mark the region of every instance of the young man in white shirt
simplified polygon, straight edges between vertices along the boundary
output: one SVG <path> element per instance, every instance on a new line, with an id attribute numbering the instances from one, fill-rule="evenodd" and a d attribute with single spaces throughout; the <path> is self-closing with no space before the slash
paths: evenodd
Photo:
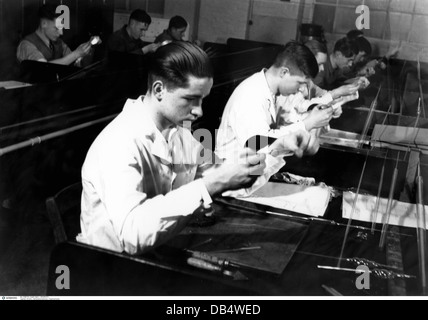
<path id="1" fill-rule="evenodd" d="M 333 105 L 333 118 L 338 118 L 342 113 L 341 105 L 347 102 L 358 98 L 357 92 L 360 88 L 358 81 L 352 84 L 344 85 L 330 91 L 324 90 L 314 84 L 312 80 L 308 80 L 307 90 L 298 92 L 287 96 L 280 96 L 277 102 L 282 112 L 281 118 L 284 122 L 283 125 L 288 125 L 300 121 L 305 121 L 305 125 L 307 130 L 318 129 L 317 124 L 317 110 L 313 110 L 312 112 L 308 112 L 309 107 L 313 105 Z M 311 40 L 305 43 L 305 46 L 309 48 L 317 60 L 319 72 L 323 72 L 328 57 L 327 52 L 327 47 L 322 43 L 316 40 Z"/>
<path id="2" fill-rule="evenodd" d="M 213 74 L 208 56 L 198 46 L 185 42 L 173 42 L 157 50 L 149 70 L 148 91 L 145 96 L 135 100 L 128 100 L 121 114 L 101 132 L 89 150 L 82 171 L 83 186 L 81 220 L 81 233 L 76 239 L 81 242 L 119 252 L 125 251 L 130 254 L 140 254 L 167 241 L 183 229 L 192 215 L 201 205 L 210 205 L 212 197 L 227 191 L 251 186 L 265 167 L 265 156 L 245 148 L 240 154 L 240 161 L 218 164 L 215 157 L 202 155 L 202 146 L 185 127 L 202 116 L 202 101 L 210 92 L 213 82 Z M 278 140 L 272 147 L 271 152 L 293 152 L 301 155 L 308 147 L 309 137 L 302 131 Z"/>
<path id="3" fill-rule="evenodd" d="M 318 64 L 314 56 L 308 48 L 296 42 L 289 42 L 271 67 L 255 74 L 242 82 L 234 91 L 226 105 L 217 135 L 216 146 L 216 152 L 220 158 L 227 159 L 236 156 L 238 150 L 243 149 L 246 142 L 249 138 L 258 135 L 277 138 L 297 130 L 309 131 L 304 122 L 299 122 L 289 126 L 279 126 L 280 111 L 276 101 L 281 95 L 285 96 L 306 90 L 309 79 L 315 77 L 318 72 Z M 328 124 L 332 115 L 332 109 L 319 110 L 318 125 L 322 126 Z M 316 141 L 312 141 L 312 145 L 316 148 Z"/>
<path id="4" fill-rule="evenodd" d="M 222 116 L 221 124 L 217 133 L 216 146 L 216 153 L 219 157 L 228 161 L 233 161 L 244 147 L 248 140 L 256 136 L 265 136 L 278 139 L 297 131 L 305 131 L 308 135 L 314 126 L 322 127 L 328 124 L 332 117 L 332 112 L 331 108 L 323 110 L 313 110 L 316 114 L 314 118 L 316 123 L 309 123 L 306 119 L 287 126 L 282 126 L 281 111 L 277 101 L 280 96 L 285 96 L 307 90 L 307 85 L 310 79 L 316 76 L 318 72 L 318 63 L 314 56 L 308 48 L 298 42 L 290 42 L 285 47 L 283 51 L 279 53 L 273 65 L 268 69 L 264 69 L 245 80 L 236 88 L 229 99 Z M 242 197 L 248 195 L 265 184 L 273 174 L 277 173 L 285 164 L 282 154 L 275 154 L 262 150 L 266 155 L 267 167 L 263 174 L 252 187 L 226 194 L 237 197 Z M 305 153 L 312 154 L 317 153 L 319 146 L 318 137 L 310 134 L 310 141 Z"/>

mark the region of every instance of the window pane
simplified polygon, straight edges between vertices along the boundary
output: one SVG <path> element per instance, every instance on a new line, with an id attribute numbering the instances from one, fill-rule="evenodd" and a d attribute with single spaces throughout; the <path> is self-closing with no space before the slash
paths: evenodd
<path id="1" fill-rule="evenodd" d="M 165 0 L 147 0 L 149 1 L 148 12 L 151 13 L 159 14 L 163 15 L 164 14 L 164 10 Z"/>
<path id="2" fill-rule="evenodd" d="M 130 0 L 130 10 L 132 11 L 138 9 L 146 10 L 146 1 L 148 0 Z"/>
<path id="3" fill-rule="evenodd" d="M 115 9 L 124 10 L 128 9 L 126 8 L 126 4 L 127 0 L 116 0 L 114 1 Z"/>

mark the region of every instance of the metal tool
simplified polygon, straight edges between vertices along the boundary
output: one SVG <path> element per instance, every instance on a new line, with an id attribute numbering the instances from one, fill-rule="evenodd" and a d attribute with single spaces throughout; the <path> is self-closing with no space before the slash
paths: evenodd
<path id="1" fill-rule="evenodd" d="M 382 264 L 365 258 L 353 257 L 351 258 L 342 258 L 342 261 L 345 262 L 350 263 L 358 267 L 359 266 L 367 266 L 368 268 L 372 268 L 391 269 L 397 271 L 401 271 L 401 268 L 400 270 L 393 266 Z M 320 257 L 321 258 L 325 258 L 337 260 L 339 258 L 332 256 L 324 255 L 312 253 L 301 251 L 296 251 L 296 253 L 314 256 Z"/>
<path id="2" fill-rule="evenodd" d="M 386 235 L 389 224 L 390 218 L 392 211 L 392 204 L 394 199 L 393 198 L 395 190 L 397 178 L 398 178 L 398 164 L 400 152 L 398 152 L 398 153 L 392 179 L 391 182 L 390 191 L 387 204 L 386 213 L 385 220 L 384 218 L 383 224 L 379 246 L 380 249 L 383 249 L 385 244 L 386 239 Z"/>
<path id="3" fill-rule="evenodd" d="M 348 237 L 353 218 L 354 213 L 355 213 L 357 201 L 359 196 L 360 190 L 366 167 L 368 160 L 368 154 L 367 152 L 365 159 L 358 186 L 355 196 L 353 204 L 352 209 L 348 222 L 346 229 L 345 234 L 342 245 L 340 255 L 338 261 L 338 265 L 336 266 L 340 267 L 345 247 L 346 241 Z"/>
<path id="4" fill-rule="evenodd" d="M 248 280 L 248 278 L 238 270 L 236 271 L 227 270 L 226 267 L 234 265 L 225 259 L 220 259 L 216 257 L 210 256 L 204 253 L 200 252 L 192 252 L 193 256 L 188 258 L 187 261 L 188 264 L 194 267 L 213 272 L 221 274 L 233 278 L 233 280 Z"/>
<path id="5" fill-rule="evenodd" d="M 412 279 L 417 278 L 414 276 L 401 273 L 398 273 L 390 270 L 382 269 L 369 269 L 369 271 L 367 271 L 368 272 L 378 278 L 386 280 L 391 279 Z M 318 265 L 317 267 L 320 269 L 330 270 L 337 271 L 342 271 L 358 273 L 364 273 L 366 271 L 355 269 L 349 268 L 345 268 L 329 266 Z"/>
<path id="6" fill-rule="evenodd" d="M 378 188 L 378 190 L 375 207 L 373 211 L 373 216 L 372 223 L 371 232 L 373 235 L 375 231 L 375 227 L 377 220 L 377 218 L 379 210 L 381 194 L 382 189 L 383 185 L 384 177 L 386 162 L 387 155 L 386 153 L 384 160 L 382 168 L 380 180 Z"/>
<path id="7" fill-rule="evenodd" d="M 261 246 L 255 246 L 251 247 L 245 247 L 230 249 L 220 250 L 210 251 L 210 253 L 224 253 L 237 252 L 253 250 L 257 250 L 261 249 Z"/>
<path id="8" fill-rule="evenodd" d="M 422 292 L 423 295 L 427 295 L 427 286 L 426 263 L 426 216 L 424 203 L 423 192 L 423 179 L 421 175 L 420 160 L 418 166 L 418 171 L 416 179 L 416 202 L 417 234 L 417 238 L 419 259 L 419 268 Z"/>
<path id="9" fill-rule="evenodd" d="M 233 280 L 248 280 L 248 278 L 240 272 L 238 271 L 233 272 L 229 270 L 224 270 L 222 267 L 201 259 L 191 257 L 187 259 L 187 263 L 192 266 L 198 268 L 209 271 L 214 272 L 233 278 Z"/>

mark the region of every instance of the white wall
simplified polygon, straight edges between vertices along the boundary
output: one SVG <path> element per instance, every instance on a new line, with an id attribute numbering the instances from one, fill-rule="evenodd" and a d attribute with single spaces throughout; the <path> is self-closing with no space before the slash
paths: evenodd
<path id="1" fill-rule="evenodd" d="M 229 38 L 238 38 L 245 39 L 246 35 L 248 17 L 250 5 L 250 0 L 201 0 L 200 16 L 199 21 L 199 39 L 204 42 L 208 41 L 213 42 L 224 43 Z"/>
<path id="2" fill-rule="evenodd" d="M 164 18 L 170 19 L 172 17 L 176 15 L 183 16 L 189 24 L 188 28 L 190 40 L 194 40 L 198 37 L 197 32 L 197 18 L 198 0 L 165 0 Z"/>

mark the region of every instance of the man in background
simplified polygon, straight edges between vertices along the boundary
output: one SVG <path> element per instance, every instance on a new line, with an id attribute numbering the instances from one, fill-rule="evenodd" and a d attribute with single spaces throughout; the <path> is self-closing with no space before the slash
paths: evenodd
<path id="1" fill-rule="evenodd" d="M 327 126 L 332 117 L 333 112 L 331 108 L 321 110 L 315 109 L 311 112 L 311 116 L 301 121 L 288 125 L 283 125 L 281 108 L 278 101 L 281 96 L 286 96 L 306 91 L 308 82 L 317 75 L 319 69 L 317 60 L 309 49 L 302 44 L 295 42 L 289 42 L 276 58 L 274 63 L 268 69 L 264 69 L 243 81 L 234 91 L 228 101 L 224 110 L 216 141 L 216 153 L 220 158 L 233 161 L 249 140 L 257 136 L 261 136 L 279 139 L 295 132 L 305 132 L 310 138 L 306 154 L 315 154 L 318 150 L 319 146 L 318 137 L 309 133 L 315 128 Z M 244 196 L 254 191 L 268 181 L 271 176 L 279 171 L 285 165 L 284 154 L 266 153 L 267 167 L 261 178 L 250 188 L 233 194 L 239 196 Z"/>
<path id="2" fill-rule="evenodd" d="M 63 65 L 70 65 L 74 63 L 78 60 L 88 55 L 91 51 L 91 43 L 89 42 L 82 44 L 73 52 L 61 38 L 63 31 L 61 27 L 60 15 L 55 12 L 55 7 L 51 5 L 44 5 L 39 10 L 39 27 L 35 32 L 25 37 L 20 43 L 17 49 L 17 58 L 19 62 L 26 60 L 31 60 L 43 62 L 48 62 Z"/>
<path id="3" fill-rule="evenodd" d="M 128 53 L 139 54 L 146 54 L 155 52 L 159 48 L 159 44 L 145 44 L 141 39 L 144 35 L 152 21 L 150 16 L 143 10 L 137 9 L 131 13 L 129 20 L 128 25 L 124 25 L 121 29 L 113 33 L 108 40 L 108 50 L 111 51 Z"/>
<path id="4" fill-rule="evenodd" d="M 331 90 L 337 87 L 337 81 L 343 77 L 343 71 L 353 66 L 354 60 L 359 51 L 357 45 L 352 41 L 345 37 L 336 42 L 334 48 L 333 52 L 329 55 L 325 64 L 324 65 L 324 70 L 319 73 L 314 80 L 314 83 L 321 88 L 327 90 Z"/>
<path id="5" fill-rule="evenodd" d="M 177 41 L 182 41 L 185 35 L 188 25 L 187 21 L 182 17 L 180 16 L 175 16 L 170 19 L 170 20 L 168 29 L 164 30 L 162 34 L 158 35 L 155 40 L 155 43 L 162 43 L 166 41 L 168 42 Z"/>

